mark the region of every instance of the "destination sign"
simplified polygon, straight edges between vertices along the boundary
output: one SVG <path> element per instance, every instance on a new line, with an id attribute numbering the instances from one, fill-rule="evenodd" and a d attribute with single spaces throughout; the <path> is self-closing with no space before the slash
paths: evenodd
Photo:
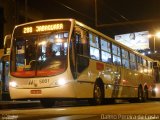
<path id="1" fill-rule="evenodd" d="M 63 27 L 63 23 L 55 23 L 57 24 L 52 24 L 38 25 L 33 27 L 31 26 L 24 27 L 22 30 L 22 33 L 27 34 L 35 32 L 39 33 L 38 32 L 52 31 L 57 30 L 62 30 L 64 26 Z"/>

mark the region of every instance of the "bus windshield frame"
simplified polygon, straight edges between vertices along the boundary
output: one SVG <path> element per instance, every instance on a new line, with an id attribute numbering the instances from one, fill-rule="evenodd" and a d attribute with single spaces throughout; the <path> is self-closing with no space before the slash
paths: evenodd
<path id="1" fill-rule="evenodd" d="M 13 40 L 11 52 L 11 75 L 15 77 L 22 77 L 26 78 L 31 77 L 44 77 L 57 75 L 63 73 L 67 68 L 68 45 L 69 41 L 69 35 L 71 26 L 71 22 L 70 21 L 58 22 L 60 21 L 54 22 L 56 21 L 49 23 L 49 25 L 45 23 L 41 23 L 37 25 L 36 23 L 30 25 L 17 27 L 14 32 L 13 36 Z M 38 29 L 41 30 L 36 33 L 37 28 L 35 27 L 38 26 L 47 26 L 43 28 L 45 30 L 42 30 L 42 28 Z M 27 29 L 31 29 L 32 26 L 32 33 L 30 30 L 26 30 L 24 34 L 24 28 Z M 33 29 L 36 28 L 36 30 Z M 48 26 L 51 25 L 53 26 Z"/>

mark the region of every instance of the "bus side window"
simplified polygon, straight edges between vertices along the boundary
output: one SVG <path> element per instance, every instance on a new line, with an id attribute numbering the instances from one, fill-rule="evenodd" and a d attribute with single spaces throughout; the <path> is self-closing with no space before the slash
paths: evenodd
<path id="1" fill-rule="evenodd" d="M 116 46 L 117 45 L 112 44 L 112 49 L 113 59 L 113 63 L 116 65 L 121 65 L 121 58 L 120 53 L 121 55 L 120 51 L 120 47 Z"/>
<path id="2" fill-rule="evenodd" d="M 142 58 L 143 62 L 143 72 L 146 74 L 148 74 L 148 67 L 147 60 L 143 59 Z"/>
<path id="3" fill-rule="evenodd" d="M 148 74 L 151 75 L 152 75 L 152 62 L 150 61 L 148 61 Z"/>
<path id="4" fill-rule="evenodd" d="M 127 51 L 123 49 L 122 50 L 122 66 L 129 69 L 129 56 L 128 51 Z"/>
<path id="5" fill-rule="evenodd" d="M 139 56 L 137 56 L 138 71 L 142 73 L 143 73 L 142 58 Z"/>
<path id="6" fill-rule="evenodd" d="M 90 57 L 93 59 L 100 60 L 100 49 L 98 36 L 92 33 L 89 33 L 89 37 L 90 47 Z"/>
<path id="7" fill-rule="evenodd" d="M 129 54 L 130 56 L 130 68 L 133 70 L 137 70 L 136 62 L 136 58 L 135 54 L 131 53 Z"/>
<path id="8" fill-rule="evenodd" d="M 109 42 L 105 39 L 102 38 L 100 39 L 101 43 L 100 41 L 101 47 L 101 58 L 103 62 L 111 63 L 112 62 L 111 53 L 111 46 L 110 42 Z"/>

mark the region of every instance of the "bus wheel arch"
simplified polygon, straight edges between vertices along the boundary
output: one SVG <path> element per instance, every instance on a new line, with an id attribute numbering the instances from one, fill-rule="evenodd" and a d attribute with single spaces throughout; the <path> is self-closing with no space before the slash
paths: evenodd
<path id="1" fill-rule="evenodd" d="M 104 104 L 104 97 L 105 95 L 104 84 L 101 78 L 97 78 L 94 84 L 93 94 L 93 98 L 88 102 L 92 105 L 97 105 Z"/>

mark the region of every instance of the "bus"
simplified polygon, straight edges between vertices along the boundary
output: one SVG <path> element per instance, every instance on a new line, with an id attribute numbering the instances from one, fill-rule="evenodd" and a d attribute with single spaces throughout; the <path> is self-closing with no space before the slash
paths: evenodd
<path id="1" fill-rule="evenodd" d="M 152 91 L 154 80 L 153 60 L 125 46 L 111 38 L 74 19 L 51 19 L 49 20 L 44 20 L 26 23 L 25 24 L 17 25 L 13 30 L 11 47 L 10 64 L 9 88 L 11 99 L 17 100 L 18 99 L 39 99 L 41 103 L 44 107 L 49 107 L 53 106 L 56 100 L 83 99 L 87 99 L 91 105 L 97 105 L 104 104 L 107 100 L 122 99 L 144 101 L 152 95 Z"/>
<path id="2" fill-rule="evenodd" d="M 8 79 L 9 73 L 9 60 L 5 59 L 7 60 L 3 60 L 3 56 L 9 55 L 10 53 L 11 36 L 11 34 L 9 34 L 5 36 L 4 39 L 4 45 L 3 54 L 1 60 L 2 60 L 1 63 L 2 72 L 1 73 L 2 89 L 2 100 L 10 100 L 9 89 L 9 77 Z"/>
<path id="3" fill-rule="evenodd" d="M 152 98 L 155 99 L 160 99 L 160 62 L 159 61 L 155 61 L 153 64 L 154 69 L 155 79 L 154 84 L 155 82 L 153 89 Z"/>

